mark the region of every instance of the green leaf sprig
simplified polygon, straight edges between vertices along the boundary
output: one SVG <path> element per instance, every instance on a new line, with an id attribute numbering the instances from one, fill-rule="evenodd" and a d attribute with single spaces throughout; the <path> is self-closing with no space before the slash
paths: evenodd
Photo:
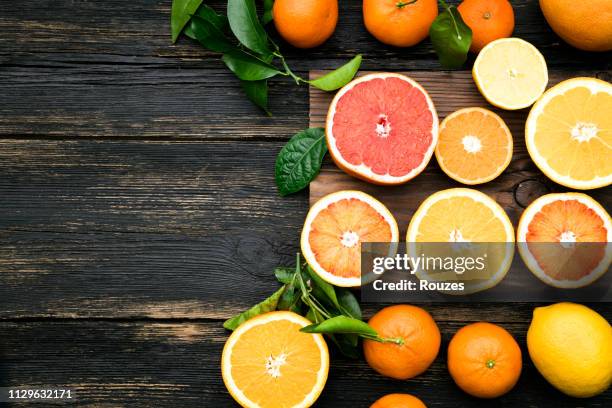
<path id="1" fill-rule="evenodd" d="M 430 27 L 429 32 L 433 47 L 437 54 L 441 65 L 446 68 L 459 68 L 465 63 L 472 40 L 472 31 L 464 22 L 456 6 L 452 5 L 450 6 L 443 0 L 439 0 L 440 4 L 444 8 L 443 12 L 439 14 Z"/>
<path id="2" fill-rule="evenodd" d="M 358 301 L 348 289 L 336 287 L 324 281 L 308 265 L 302 265 L 301 257 L 298 253 L 295 268 L 283 267 L 276 268 L 274 272 L 277 279 L 283 286 L 266 299 L 247 310 L 225 321 L 224 328 L 234 330 L 241 324 L 247 320 L 261 314 L 276 310 L 289 310 L 302 315 L 314 323 L 300 330 L 307 333 L 321 333 L 326 335 L 338 348 L 341 353 L 348 357 L 355 358 L 359 356 L 358 347 L 359 338 L 400 345 L 404 345 L 404 340 L 400 338 L 383 338 L 370 326 L 362 320 L 362 314 Z"/>
<path id="3" fill-rule="evenodd" d="M 273 1 L 264 0 L 263 15 L 259 19 L 254 0 L 227 0 L 227 16 L 216 12 L 200 0 L 173 0 L 171 20 L 172 41 L 175 43 L 182 31 L 186 36 L 198 41 L 204 48 L 223 54 L 222 59 L 226 66 L 240 79 L 242 87 L 248 99 L 263 110 L 269 115 L 268 104 L 268 80 L 279 75 L 293 79 L 297 85 L 308 84 L 328 92 L 338 89 L 353 79 L 361 64 L 362 58 L 359 54 L 340 68 L 312 81 L 302 78 L 291 70 L 278 45 L 266 33 L 264 25 L 271 21 Z"/>
<path id="4" fill-rule="evenodd" d="M 322 128 L 309 128 L 296 134 L 286 143 L 277 156 L 275 167 L 275 179 L 280 196 L 284 196 L 299 191 L 306 187 L 316 176 L 319 172 L 323 159 L 327 151 L 327 145 L 325 137 L 325 130 Z"/>

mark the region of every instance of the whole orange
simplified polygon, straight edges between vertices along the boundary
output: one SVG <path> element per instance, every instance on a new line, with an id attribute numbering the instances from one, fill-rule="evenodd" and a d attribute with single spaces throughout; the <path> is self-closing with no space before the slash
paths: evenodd
<path id="1" fill-rule="evenodd" d="M 480 322 L 465 326 L 457 332 L 451 340 L 448 349 L 448 369 L 456 384 L 463 390 L 473 396 L 481 398 L 496 398 L 506 393 L 512 389 L 518 380 L 522 367 L 522 360 L 520 347 L 510 333 L 500 326 L 484 322 Z"/>
<path id="2" fill-rule="evenodd" d="M 427 408 L 425 404 L 418 398 L 408 394 L 404 394 L 397 393 L 393 394 L 389 394 L 380 398 L 371 405 L 370 408 Z"/>
<path id="3" fill-rule="evenodd" d="M 578 2 L 567 0 L 540 0 L 540 6 L 546 20 L 556 34 L 571 45 L 581 50 L 602 52 L 612 50 L 612 0 L 585 0 Z"/>
<path id="4" fill-rule="evenodd" d="M 438 14 L 437 0 L 363 0 L 363 15 L 366 28 L 373 36 L 383 43 L 399 47 L 408 47 L 417 44 L 428 36 L 430 26 Z"/>
<path id="5" fill-rule="evenodd" d="M 479 52 L 486 45 L 496 39 L 510 37 L 514 28 L 514 14 L 512 6 L 508 0 L 465 0 L 457 7 L 464 22 L 472 29 L 472 43 L 469 49 L 473 52 Z"/>
<path id="6" fill-rule="evenodd" d="M 384 308 L 374 315 L 369 321 L 370 326 L 376 330 L 380 337 L 401 339 L 403 344 L 388 342 L 383 343 L 371 340 L 364 340 L 363 347 L 366 360 L 371 367 L 382 375 L 397 379 L 408 379 L 423 373 L 433 362 L 439 351 L 441 339 L 440 332 L 435 322 L 429 313 L 421 308 L 409 305 L 396 305 Z"/>
<path id="7" fill-rule="evenodd" d="M 338 19 L 338 0 L 275 0 L 273 8 L 273 17 L 276 29 L 285 40 L 292 45 L 299 48 L 310 48 L 318 46 L 327 40 L 334 33 Z"/>

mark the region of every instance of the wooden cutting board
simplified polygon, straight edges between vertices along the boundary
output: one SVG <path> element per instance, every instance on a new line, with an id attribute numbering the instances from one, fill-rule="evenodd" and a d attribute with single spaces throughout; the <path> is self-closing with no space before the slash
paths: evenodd
<path id="1" fill-rule="evenodd" d="M 514 141 L 514 149 L 512 161 L 506 170 L 497 178 L 491 182 L 472 187 L 490 195 L 505 209 L 515 225 L 523 209 L 536 198 L 551 191 L 564 191 L 565 189 L 549 180 L 536 166 L 531 160 L 527 152 L 524 139 L 524 125 L 529 109 L 517 111 L 505 111 L 493 107 L 481 96 L 471 77 L 471 72 L 461 71 L 440 72 L 430 71 L 413 71 L 404 73 L 419 82 L 428 92 L 435 104 L 440 121 L 455 110 L 466 107 L 482 107 L 495 111 L 503 118 L 511 130 Z M 467 187 L 449 178 L 439 167 L 434 156 L 422 173 L 407 183 L 399 186 L 378 186 L 361 181 L 348 175 L 334 165 L 328 154 L 320 173 L 310 185 L 310 201 L 311 205 L 323 196 L 336 191 L 347 189 L 361 190 L 374 196 L 387 205 L 397 219 L 400 229 L 400 236 L 404 235 L 410 218 L 423 200 L 436 191 L 454 187 Z M 310 107 L 309 114 L 311 127 L 324 127 L 328 108 L 334 93 L 327 93 L 310 87 Z M 594 72 L 554 72 L 549 72 L 549 87 L 569 77 L 581 76 L 596 76 Z M 612 204 L 611 194 L 605 194 L 604 189 L 588 192 L 605 206 Z M 315 78 L 325 73 L 324 71 L 311 71 L 310 78 Z"/>

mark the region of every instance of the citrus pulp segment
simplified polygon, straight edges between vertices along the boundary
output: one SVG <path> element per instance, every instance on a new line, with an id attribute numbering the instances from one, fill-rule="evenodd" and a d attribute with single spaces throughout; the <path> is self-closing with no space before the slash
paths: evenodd
<path id="1" fill-rule="evenodd" d="M 595 78 L 574 78 L 562 82 L 548 90 L 536 103 L 531 110 L 526 123 L 525 131 L 526 143 L 530 156 L 539 168 L 552 180 L 567 187 L 575 189 L 590 189 L 608 186 L 612 183 L 612 84 Z"/>
<path id="2" fill-rule="evenodd" d="M 369 195 L 358 191 L 346 190 L 330 194 L 322 198 L 312 206 L 306 218 L 301 237 L 301 247 L 303 255 L 310 266 L 322 279 L 337 286 L 352 287 L 361 285 L 361 243 L 366 242 L 398 242 L 399 238 L 398 226 L 393 216 L 385 205 Z"/>
<path id="3" fill-rule="evenodd" d="M 475 60 L 472 73 L 475 82 L 479 90 L 489 103 L 502 109 L 513 110 L 529 107 L 540 97 L 545 90 L 548 82 L 548 73 L 546 63 L 543 56 L 532 44 L 517 38 L 503 38 L 491 42 L 482 49 Z"/>
<path id="4" fill-rule="evenodd" d="M 502 118 L 489 110 L 475 107 L 461 109 L 447 116 L 441 123 L 438 141 L 435 151 L 436 158 L 443 171 L 450 177 L 459 182 L 470 185 L 484 183 L 492 180 L 501 174 L 509 164 L 512 157 L 513 145 L 512 135 Z"/>
<path id="5" fill-rule="evenodd" d="M 517 230 L 517 239 L 520 255 L 531 272 L 545 283 L 558 288 L 576 288 L 585 286 L 593 282 L 607 272 L 612 261 L 612 221 L 606 210 L 592 198 L 582 193 L 559 193 L 546 195 L 537 199 L 527 207 L 521 217 Z"/>
<path id="6" fill-rule="evenodd" d="M 459 294 L 470 294 L 490 288 L 496 285 L 504 278 L 510 267 L 514 253 L 514 230 L 510 220 L 502 207 L 487 195 L 476 190 L 464 188 L 452 188 L 432 194 L 420 205 L 409 223 L 406 239 L 408 252 L 411 257 L 428 256 L 446 257 L 451 255 L 455 257 L 462 255 L 473 257 L 486 255 L 486 267 L 481 270 L 466 271 L 460 274 L 453 271 L 433 272 L 420 268 L 416 268 L 416 275 L 420 280 L 464 283 L 464 290 Z M 447 243 L 447 245 L 435 245 L 435 243 Z M 450 291 L 445 293 L 458 294 Z"/>
<path id="7" fill-rule="evenodd" d="M 438 119 L 434 105 L 428 94 L 417 82 L 406 76 L 394 73 L 378 73 L 367 75 L 354 80 L 341 89 L 334 97 L 330 106 L 326 122 L 326 133 L 329 150 L 334 161 L 338 166 L 351 175 L 376 184 L 401 184 L 413 178 L 423 170 L 431 158 L 437 141 L 438 129 Z"/>
<path id="8" fill-rule="evenodd" d="M 327 346 L 321 334 L 302 333 L 298 330 L 312 323 L 305 318 L 292 312 L 278 311 L 257 316 L 240 325 L 231 335 L 224 346 L 222 357 L 222 374 L 225 385 L 232 396 L 241 406 L 249 408 L 287 407 L 302 408 L 310 407 L 316 400 L 325 386 L 329 368 L 329 356 Z"/>

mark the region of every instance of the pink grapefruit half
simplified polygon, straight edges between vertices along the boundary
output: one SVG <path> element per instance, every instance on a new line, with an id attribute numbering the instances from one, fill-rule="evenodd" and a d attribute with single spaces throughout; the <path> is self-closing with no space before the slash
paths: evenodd
<path id="1" fill-rule="evenodd" d="M 433 102 L 425 90 L 413 79 L 397 73 L 374 73 L 356 79 L 343 87 L 335 96 L 330 106 L 326 122 L 326 135 L 329 150 L 334 161 L 339 167 L 349 174 L 372 183 L 390 185 L 405 183 L 422 172 L 432 157 L 437 142 L 439 122 Z"/>

